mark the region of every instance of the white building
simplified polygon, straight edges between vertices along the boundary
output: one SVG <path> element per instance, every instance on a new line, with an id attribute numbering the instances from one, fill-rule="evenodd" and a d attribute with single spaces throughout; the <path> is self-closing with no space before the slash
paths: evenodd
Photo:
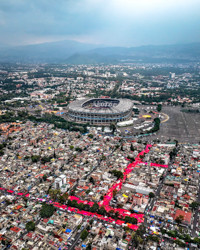
<path id="1" fill-rule="evenodd" d="M 54 186 L 55 189 L 60 189 L 64 186 L 66 186 L 66 175 L 62 174 L 64 175 L 61 175 L 57 178 L 55 179 Z"/>

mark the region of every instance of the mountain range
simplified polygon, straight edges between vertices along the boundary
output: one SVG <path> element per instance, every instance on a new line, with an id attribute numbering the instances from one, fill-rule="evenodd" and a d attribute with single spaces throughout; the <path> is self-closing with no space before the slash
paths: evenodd
<path id="1" fill-rule="evenodd" d="M 81 64 L 113 63 L 144 62 L 156 62 L 160 63 L 167 62 L 171 63 L 182 62 L 198 62 L 200 59 L 200 43 L 170 45 L 153 45 L 134 47 L 114 47 L 98 46 L 98 45 L 82 43 L 74 41 L 66 40 L 67 41 L 52 42 L 39 44 L 11 47 L 0 46 L 0 62 L 39 63 L 58 63 Z"/>

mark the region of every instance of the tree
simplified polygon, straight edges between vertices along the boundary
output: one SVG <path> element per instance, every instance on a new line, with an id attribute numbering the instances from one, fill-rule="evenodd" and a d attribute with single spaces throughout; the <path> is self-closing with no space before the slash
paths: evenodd
<path id="1" fill-rule="evenodd" d="M 200 238 L 196 237 L 195 237 L 193 241 L 195 241 L 193 242 L 199 245 L 200 245 Z"/>
<path id="2" fill-rule="evenodd" d="M 75 151 L 79 152 L 82 152 L 82 149 L 80 147 L 76 147 L 75 150 Z"/>
<path id="3" fill-rule="evenodd" d="M 192 209 L 192 210 L 196 210 L 199 206 L 199 203 L 195 201 L 191 203 L 190 206 Z"/>
<path id="4" fill-rule="evenodd" d="M 104 155 L 102 155 L 101 160 L 104 160 L 102 161 L 106 160 L 106 156 Z"/>
<path id="5" fill-rule="evenodd" d="M 39 161 L 40 157 L 39 155 L 32 155 L 31 158 L 32 162 L 35 163 Z"/>
<path id="6" fill-rule="evenodd" d="M 91 212 L 96 212 L 99 208 L 98 202 L 97 204 L 96 201 L 90 209 Z"/>
<path id="7" fill-rule="evenodd" d="M 44 174 L 43 179 L 45 182 L 47 180 L 47 176 L 48 175 Z"/>
<path id="8" fill-rule="evenodd" d="M 104 215 L 106 214 L 106 211 L 104 207 L 103 206 L 99 208 L 98 211 L 99 214 Z"/>
<path id="9" fill-rule="evenodd" d="M 178 140 L 175 139 L 174 141 L 177 148 L 178 144 Z"/>
<path id="10" fill-rule="evenodd" d="M 158 104 L 157 109 L 157 110 L 159 113 L 162 109 L 162 105 L 160 104 Z"/>
<path id="11" fill-rule="evenodd" d="M 174 242 L 181 247 L 185 247 L 187 245 L 185 243 L 178 239 L 177 238 Z"/>
<path id="12" fill-rule="evenodd" d="M 132 217 L 131 220 L 132 225 L 133 224 L 137 224 L 137 222 L 138 222 L 136 218 Z"/>
<path id="13" fill-rule="evenodd" d="M 45 202 L 42 206 L 40 213 L 40 216 L 43 218 L 47 218 L 51 217 L 54 213 L 55 211 L 55 207 L 53 205 L 45 204 Z"/>
<path id="14" fill-rule="evenodd" d="M 2 150 L 0 150 L 0 156 L 3 156 L 4 155 L 4 151 Z"/>
<path id="15" fill-rule="evenodd" d="M 93 186 L 95 183 L 94 179 L 92 178 L 94 177 L 90 177 L 89 180 L 91 184 L 92 182 Z"/>
<path id="16" fill-rule="evenodd" d="M 132 217 L 126 216 L 124 220 L 125 220 L 125 223 L 137 224 L 137 219 Z"/>
<path id="17" fill-rule="evenodd" d="M 109 212 L 109 216 L 112 217 L 113 217 L 115 213 L 114 210 L 111 209 Z"/>
<path id="18" fill-rule="evenodd" d="M 110 130 L 112 130 L 113 135 L 116 129 L 116 124 L 115 123 L 111 123 L 110 126 Z"/>
<path id="19" fill-rule="evenodd" d="M 54 200 L 58 199 L 59 196 L 61 192 L 59 189 L 51 189 L 49 190 L 49 194 L 52 200 L 53 198 Z"/>
<path id="20" fill-rule="evenodd" d="M 29 233 L 29 231 L 34 231 L 35 229 L 35 223 L 33 221 L 29 221 L 26 225 L 26 229 Z"/>
<path id="21" fill-rule="evenodd" d="M 141 160 L 144 159 L 145 155 L 141 155 L 139 156 Z"/>
<path id="22" fill-rule="evenodd" d="M 137 231 L 137 234 L 141 236 L 142 238 L 144 234 L 145 234 L 146 230 L 146 229 L 144 225 L 140 225 Z"/>
<path id="23" fill-rule="evenodd" d="M 84 229 L 81 234 L 81 236 L 80 236 L 83 241 L 87 238 L 88 234 L 88 231 L 85 229 Z"/>
<path id="24" fill-rule="evenodd" d="M 69 195 L 67 193 L 63 193 L 65 194 L 58 196 L 58 201 L 63 204 L 64 204 L 68 198 Z"/>
<path id="25" fill-rule="evenodd" d="M 89 243 L 86 248 L 86 250 L 91 250 L 92 248 L 92 243 Z"/>
<path id="26" fill-rule="evenodd" d="M 50 156 L 45 156 L 41 158 L 41 163 L 44 164 L 48 162 L 50 162 L 52 157 Z"/>
<path id="27" fill-rule="evenodd" d="M 130 150 L 132 151 L 136 150 L 135 149 L 132 144 L 131 142 Z"/>
<path id="28" fill-rule="evenodd" d="M 140 240 L 137 234 L 134 234 L 132 238 L 133 242 L 133 246 L 137 248 L 139 245 L 140 244 Z"/>
<path id="29" fill-rule="evenodd" d="M 180 215 L 176 217 L 175 221 L 179 224 L 184 220 L 184 216 L 182 215 Z"/>
<path id="30" fill-rule="evenodd" d="M 110 171 L 108 172 L 112 174 L 116 177 L 118 178 L 116 179 L 122 179 L 123 177 L 123 173 L 121 171 L 115 170 Z"/>
<path id="31" fill-rule="evenodd" d="M 113 191 L 113 197 L 115 197 L 117 193 L 116 187 Z"/>
<path id="32" fill-rule="evenodd" d="M 155 195 L 152 191 L 151 193 L 150 191 L 149 196 L 150 199 L 155 197 Z"/>
<path id="33" fill-rule="evenodd" d="M 159 236 L 151 235 L 149 236 L 148 237 L 149 241 L 150 240 L 158 243 L 160 239 L 157 237 Z"/>

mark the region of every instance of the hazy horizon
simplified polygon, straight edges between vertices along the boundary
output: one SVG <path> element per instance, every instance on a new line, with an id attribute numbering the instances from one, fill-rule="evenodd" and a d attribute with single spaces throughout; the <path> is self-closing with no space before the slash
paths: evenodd
<path id="1" fill-rule="evenodd" d="M 200 5 L 200 0 L 178 0 L 175 2 L 171 0 L 76 0 L 78 1 L 70 0 L 0 0 L 0 44 L 9 45 L 15 45 L 36 44 L 56 41 L 71 40 L 86 43 L 109 46 L 121 46 L 130 47 L 146 45 L 163 45 L 178 44 L 195 43 L 200 42 L 200 17 L 199 13 Z"/>

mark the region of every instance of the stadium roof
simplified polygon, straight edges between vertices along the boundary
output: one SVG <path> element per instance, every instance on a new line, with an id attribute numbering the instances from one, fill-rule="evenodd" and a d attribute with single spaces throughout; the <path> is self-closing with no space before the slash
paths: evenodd
<path id="1" fill-rule="evenodd" d="M 97 98 L 93 98 L 89 99 L 89 98 L 87 99 L 77 100 L 69 104 L 68 109 L 69 107 L 69 111 L 80 112 L 84 113 L 103 114 L 116 114 L 128 111 L 130 108 L 131 110 L 133 106 L 133 102 L 131 100 L 127 99 L 113 99 Z M 107 101 L 109 102 L 113 100 L 114 101 L 118 100 L 120 102 L 115 106 L 107 108 L 91 109 L 87 107 L 83 107 L 83 103 L 84 104 L 89 101 L 93 101 L 92 100 L 97 101 L 95 100 Z"/>

